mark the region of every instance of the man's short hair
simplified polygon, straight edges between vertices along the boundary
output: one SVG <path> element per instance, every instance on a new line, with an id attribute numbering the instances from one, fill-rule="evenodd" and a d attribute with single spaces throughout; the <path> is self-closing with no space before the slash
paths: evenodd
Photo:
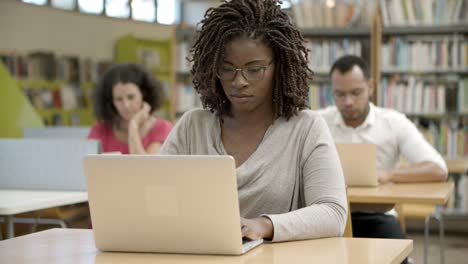
<path id="1" fill-rule="evenodd" d="M 338 70 L 341 74 L 344 74 L 352 70 L 352 69 L 355 65 L 359 67 L 362 71 L 365 78 L 367 81 L 370 77 L 370 74 L 369 67 L 366 61 L 364 60 L 360 57 L 353 55 L 345 55 L 336 60 L 332 66 L 329 75 L 330 73 L 330 77 L 334 71 L 334 70 Z"/>

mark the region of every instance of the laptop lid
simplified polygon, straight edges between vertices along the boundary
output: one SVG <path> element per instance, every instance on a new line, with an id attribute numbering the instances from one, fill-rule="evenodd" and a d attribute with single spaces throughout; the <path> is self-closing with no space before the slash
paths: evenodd
<path id="1" fill-rule="evenodd" d="M 106 251 L 120 251 L 203 254 L 226 254 L 237 255 L 243 253 L 235 167 L 234 159 L 230 156 L 174 156 L 152 155 L 89 155 L 84 158 L 84 169 L 87 180 L 89 202 L 96 244 L 97 248 Z"/>
<path id="2" fill-rule="evenodd" d="M 377 156 L 376 147 L 374 144 L 362 143 L 337 143 L 336 145 L 342 166 L 347 186 L 378 186 L 377 165 Z"/>

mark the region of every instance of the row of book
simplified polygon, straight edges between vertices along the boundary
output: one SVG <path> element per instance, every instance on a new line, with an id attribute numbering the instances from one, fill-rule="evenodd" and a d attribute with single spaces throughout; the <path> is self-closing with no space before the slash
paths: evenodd
<path id="1" fill-rule="evenodd" d="M 43 116 L 44 125 L 47 126 L 54 126 L 61 127 L 69 125 L 72 126 L 77 126 L 90 125 L 88 124 L 83 124 L 83 122 L 81 119 L 80 115 L 76 112 L 66 112 L 58 111 L 46 116 Z"/>
<path id="2" fill-rule="evenodd" d="M 316 39 L 308 38 L 306 45 L 309 50 L 309 60 L 308 65 L 314 72 L 321 73 L 328 73 L 335 60 L 344 55 L 351 54 L 361 56 L 363 52 L 363 45 L 361 41 L 346 38 L 338 40 Z"/>
<path id="3" fill-rule="evenodd" d="M 177 100 L 176 111 L 177 113 L 181 113 L 185 112 L 194 108 L 200 107 L 202 106 L 201 101 L 192 84 L 188 83 L 178 83 L 177 86 L 178 96 Z"/>
<path id="4" fill-rule="evenodd" d="M 330 82 L 325 81 L 323 82 L 312 82 L 309 86 L 309 104 L 310 108 L 315 110 L 318 109 L 325 108 L 329 106 L 334 104 L 333 95 L 331 86 Z"/>
<path id="5" fill-rule="evenodd" d="M 430 38 L 413 40 L 399 37 L 392 37 L 387 42 L 382 45 L 382 70 L 411 70 L 421 72 L 435 70 L 451 70 L 468 69 L 468 38 L 458 35 L 452 36 L 430 36 Z"/>
<path id="6" fill-rule="evenodd" d="M 413 118 L 413 121 L 427 140 L 438 150 L 440 154 L 448 158 L 453 158 L 468 157 L 468 117 L 456 118 L 445 118 L 441 120 L 427 120 L 419 118 Z"/>
<path id="7" fill-rule="evenodd" d="M 55 53 L 46 51 L 39 51 L 37 52 L 32 52 L 26 55 L 13 52 L 0 52 L 0 58 L 14 78 L 18 79 L 41 80 L 58 80 L 68 82 L 90 82 L 97 83 L 100 77 L 112 63 L 107 61 L 96 62 L 88 58 L 82 59 L 76 56 L 57 56 Z"/>
<path id="8" fill-rule="evenodd" d="M 90 98 L 91 95 L 84 95 L 83 91 L 78 84 L 70 83 L 65 83 L 58 86 L 37 87 L 25 86 L 21 86 L 25 94 L 36 109 L 46 109 L 57 108 L 65 110 L 69 110 L 74 109 L 83 108 L 87 107 L 88 101 L 84 98 Z"/>
<path id="9" fill-rule="evenodd" d="M 327 1 L 327 4 L 323 1 L 299 0 L 301 1 L 292 1 L 292 15 L 296 24 L 300 28 L 327 27 L 334 27 L 371 26 L 371 20 L 377 7 L 378 2 L 374 0 L 348 1 L 341 0 L 333 1 Z"/>
<path id="10" fill-rule="evenodd" d="M 468 78 L 462 78 L 458 80 L 419 79 L 415 76 L 396 76 L 382 78 L 380 88 L 378 105 L 388 108 L 392 108 L 408 114 L 428 114 L 439 115 L 449 112 L 468 113 Z"/>
<path id="11" fill-rule="evenodd" d="M 177 72 L 185 73 L 189 72 L 191 68 L 191 64 L 187 59 L 189 56 L 190 43 L 187 41 L 182 41 L 184 42 L 177 43 L 176 50 L 176 55 L 177 53 L 176 60 L 176 68 Z"/>
<path id="12" fill-rule="evenodd" d="M 380 8 L 382 16 L 382 22 L 384 26 L 420 25 L 441 25 L 467 23 L 468 21 L 468 1 L 464 0 L 380 0 Z"/>

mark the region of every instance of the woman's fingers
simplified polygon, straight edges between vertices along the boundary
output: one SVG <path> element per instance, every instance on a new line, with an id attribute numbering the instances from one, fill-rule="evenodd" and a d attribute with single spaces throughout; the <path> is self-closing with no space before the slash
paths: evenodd
<path id="1" fill-rule="evenodd" d="M 254 240 L 261 239 L 262 237 L 260 233 L 256 229 L 257 224 L 256 226 L 255 220 L 241 218 L 241 227 L 242 237 L 245 237 L 249 239 Z"/>

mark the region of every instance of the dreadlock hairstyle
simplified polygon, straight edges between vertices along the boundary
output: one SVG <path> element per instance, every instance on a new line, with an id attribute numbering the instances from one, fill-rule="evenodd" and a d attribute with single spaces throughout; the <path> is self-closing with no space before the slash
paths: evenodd
<path id="1" fill-rule="evenodd" d="M 207 10 L 201 22 L 202 26 L 191 50 L 193 65 L 191 70 L 195 90 L 199 93 L 203 106 L 212 112 L 216 112 L 221 118 L 226 115 L 232 117 L 231 105 L 222 88 L 220 80 L 216 77 L 216 71 L 225 56 L 225 48 L 229 42 L 238 37 L 246 37 L 256 40 L 260 40 L 272 49 L 274 56 L 275 69 L 273 89 L 273 99 L 274 113 L 276 117 L 283 116 L 288 119 L 299 111 L 308 107 L 308 83 L 313 73 L 308 67 L 308 51 L 304 44 L 304 40 L 301 34 L 289 20 L 288 15 L 280 9 L 281 0 L 227 0 L 216 8 L 211 8 Z"/>

